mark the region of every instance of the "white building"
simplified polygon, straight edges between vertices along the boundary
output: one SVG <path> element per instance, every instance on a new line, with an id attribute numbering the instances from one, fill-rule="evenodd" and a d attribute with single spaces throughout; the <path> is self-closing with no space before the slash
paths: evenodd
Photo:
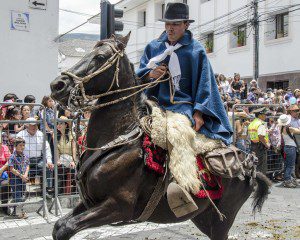
<path id="1" fill-rule="evenodd" d="M 59 55 L 58 59 L 59 63 L 58 64 L 59 72 L 62 72 L 67 70 L 73 66 L 78 62 L 87 54 L 92 51 L 97 42 L 98 41 L 79 39 L 72 39 L 60 42 L 59 43 Z"/>
<path id="2" fill-rule="evenodd" d="M 250 22 L 253 16 L 252 0 L 189 0 L 175 1 L 153 0 L 123 0 L 115 6 L 124 10 L 124 19 L 125 27 L 124 34 L 131 30 L 132 32 L 130 41 L 127 48 L 127 52 L 132 62 L 137 66 L 145 45 L 153 39 L 158 37 L 164 29 L 164 24 L 158 21 L 162 16 L 167 2 L 187 2 L 190 7 L 190 18 L 195 19 L 195 23 L 191 24 L 190 29 L 194 34 L 194 37 L 201 41 L 206 48 L 215 73 L 224 73 L 227 77 L 231 76 L 238 71 L 245 80 L 250 81 L 253 75 L 253 30 Z M 260 78 L 259 82 L 261 88 L 266 89 L 267 87 L 278 88 L 285 88 L 289 86 L 293 88 L 300 88 L 300 61 L 298 56 L 300 51 L 300 0 L 260 0 L 259 5 L 260 25 L 260 52 L 259 56 L 260 62 L 259 68 Z"/>
<path id="3" fill-rule="evenodd" d="M 1 33 L 0 42 L 0 51 L 1 55 L 0 62 L 0 70 L 1 74 L 0 79 L 1 84 L 0 93 L 1 101 L 4 94 L 11 92 L 16 93 L 21 100 L 26 94 L 33 94 L 39 102 L 42 96 L 50 93 L 49 83 L 58 75 L 58 44 L 53 40 L 58 36 L 59 0 L 40 0 L 36 1 L 30 0 L 0 0 L 0 29 Z"/>

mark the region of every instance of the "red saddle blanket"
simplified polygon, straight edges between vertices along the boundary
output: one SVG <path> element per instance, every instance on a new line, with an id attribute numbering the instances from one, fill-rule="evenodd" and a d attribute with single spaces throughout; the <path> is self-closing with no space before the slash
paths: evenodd
<path id="1" fill-rule="evenodd" d="M 199 171 L 199 176 L 201 179 L 204 186 L 199 189 L 199 191 L 195 196 L 199 198 L 207 198 L 207 192 L 212 200 L 218 199 L 222 197 L 223 189 L 222 181 L 221 177 L 213 175 L 206 169 L 200 156 L 197 156 L 196 158 Z M 157 174 L 162 175 L 165 173 L 165 167 L 166 157 L 167 151 L 153 144 L 149 136 L 145 135 L 143 141 L 143 145 L 145 164 L 148 168 L 156 172 Z"/>

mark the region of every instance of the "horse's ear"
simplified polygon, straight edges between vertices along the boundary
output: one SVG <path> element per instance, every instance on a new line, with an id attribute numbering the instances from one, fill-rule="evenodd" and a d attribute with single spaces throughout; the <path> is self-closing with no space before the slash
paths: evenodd
<path id="1" fill-rule="evenodd" d="M 116 41 L 117 38 L 113 33 L 109 39 Z"/>
<path id="2" fill-rule="evenodd" d="M 131 33 L 131 30 L 127 35 L 123 37 L 124 36 L 118 36 L 117 38 L 118 42 L 122 43 L 117 45 L 119 46 L 118 47 L 121 49 L 125 49 L 129 41 Z"/>

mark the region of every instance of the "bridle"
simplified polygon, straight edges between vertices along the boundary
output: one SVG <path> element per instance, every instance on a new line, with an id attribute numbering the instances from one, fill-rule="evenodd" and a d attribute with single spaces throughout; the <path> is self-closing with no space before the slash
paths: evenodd
<path id="1" fill-rule="evenodd" d="M 102 42 L 102 44 L 106 44 L 112 49 L 113 53 L 111 57 L 96 71 L 84 77 L 80 77 L 71 72 L 67 71 L 61 73 L 62 75 L 66 75 L 71 78 L 72 78 L 76 85 L 71 89 L 69 96 L 68 103 L 68 108 L 72 111 L 91 111 L 102 108 L 107 106 L 112 105 L 125 100 L 132 97 L 145 90 L 153 87 L 160 83 L 168 81 L 171 79 L 169 72 L 167 71 L 157 79 L 151 82 L 127 88 L 119 89 L 119 81 L 120 63 L 120 59 L 124 57 L 124 49 L 117 49 L 112 43 L 108 42 Z M 113 78 L 111 82 L 110 86 L 106 92 L 96 95 L 87 95 L 85 91 L 84 84 L 89 82 L 93 78 L 98 75 L 106 71 L 115 65 L 115 70 Z M 90 103 L 102 97 L 124 92 L 130 91 L 137 90 L 127 95 L 108 102 L 90 105 Z M 77 101 L 77 103 L 80 103 L 79 106 L 74 106 L 71 101 Z M 115 90 L 111 90 L 115 84 L 118 88 Z M 164 79 L 163 78 L 166 74 L 168 77 Z"/>
<path id="2" fill-rule="evenodd" d="M 72 78 L 76 85 L 71 89 L 68 101 L 68 106 L 69 110 L 79 112 L 73 120 L 77 119 L 77 130 L 79 130 L 80 117 L 84 111 L 91 111 L 102 108 L 106 106 L 112 105 L 130 98 L 142 92 L 147 89 L 155 86 L 160 83 L 170 81 L 171 77 L 170 73 L 166 70 L 159 78 L 151 82 L 130 87 L 121 89 L 119 89 L 119 81 L 120 63 L 120 59 L 124 57 L 124 48 L 120 50 L 115 47 L 113 43 L 107 42 L 102 42 L 102 44 L 106 44 L 112 49 L 113 53 L 111 57 L 101 66 L 94 72 L 84 77 L 80 77 L 73 73 L 69 71 L 62 72 L 61 74 Z M 96 95 L 87 95 L 85 91 L 84 84 L 89 82 L 93 78 L 98 75 L 106 71 L 115 65 L 116 65 L 114 75 L 112 80 L 110 86 L 106 92 Z M 132 131 L 128 134 L 119 136 L 117 139 L 99 148 L 90 148 L 86 146 L 81 146 L 88 150 L 96 151 L 123 145 L 134 141 L 140 137 L 143 133 L 139 127 L 139 131 L 135 130 Z M 127 95 L 108 102 L 103 103 L 99 103 L 92 105 L 88 105 L 92 102 L 102 97 L 124 92 L 132 91 L 133 90 L 137 90 L 132 92 Z M 80 103 L 79 106 L 72 105 L 72 101 L 76 101 Z M 78 139 L 79 133 L 80 131 L 76 131 L 76 137 L 73 139 Z M 81 144 L 76 141 L 77 147 L 77 152 L 79 152 L 78 148 Z M 115 90 L 111 90 L 115 84 L 118 88 Z M 136 137 L 130 140 L 128 139 L 134 136 Z M 167 78 L 163 79 L 166 74 Z M 134 75 L 134 71 L 132 74 Z"/>

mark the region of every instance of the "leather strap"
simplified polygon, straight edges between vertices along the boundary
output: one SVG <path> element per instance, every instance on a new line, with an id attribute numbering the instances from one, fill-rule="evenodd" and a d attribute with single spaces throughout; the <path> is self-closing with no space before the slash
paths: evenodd
<path id="1" fill-rule="evenodd" d="M 119 145 L 124 142 L 124 144 L 131 142 L 131 141 L 128 142 L 129 139 L 139 133 L 138 137 L 139 136 L 140 136 L 142 132 L 141 133 L 140 127 L 136 128 L 128 134 L 119 136 L 118 138 L 110 142 L 95 152 L 86 160 L 85 160 L 81 166 L 78 164 L 77 169 L 78 167 L 78 171 L 76 175 L 76 180 L 78 187 L 79 194 L 82 202 L 87 209 L 91 208 L 95 204 L 91 198 L 88 195 L 85 190 L 82 177 L 86 173 L 88 169 L 90 169 L 97 159 L 112 149 L 117 146 L 121 146 Z M 136 140 L 137 138 L 133 139 Z"/>
<path id="2" fill-rule="evenodd" d="M 141 132 L 141 131 L 139 127 L 134 129 L 134 130 L 127 134 L 119 136 L 118 138 L 108 143 L 92 154 L 88 159 L 84 161 L 80 167 L 76 176 L 76 177 L 79 181 L 86 172 L 94 163 L 94 161 L 102 155 L 109 151 L 109 150 L 122 143 L 127 143 L 128 140 L 132 137 L 136 135 Z"/>
<path id="3" fill-rule="evenodd" d="M 162 176 L 160 177 L 159 177 L 158 181 L 155 187 L 154 191 L 151 196 L 145 208 L 140 216 L 136 221 L 143 222 L 149 219 L 153 213 L 157 206 L 161 198 L 164 194 L 164 177 Z"/>

